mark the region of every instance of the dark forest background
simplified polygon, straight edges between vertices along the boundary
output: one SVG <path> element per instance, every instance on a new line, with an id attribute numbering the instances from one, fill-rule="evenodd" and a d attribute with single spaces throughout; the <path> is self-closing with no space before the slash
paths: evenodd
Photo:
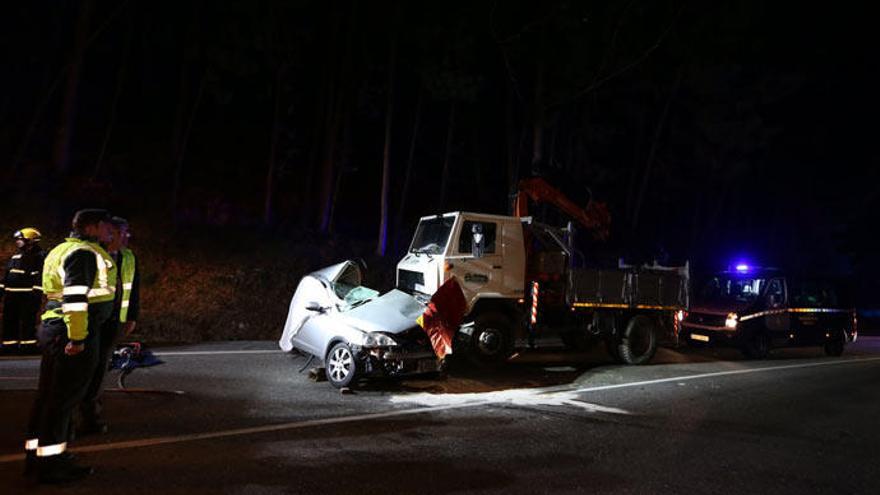
<path id="1" fill-rule="evenodd" d="M 632 260 L 689 261 L 698 269 L 724 268 L 733 259 L 848 274 L 861 289 L 862 304 L 876 304 L 880 191 L 877 145 L 877 46 L 871 17 L 852 4 L 744 1 L 467 1 L 225 1 L 62 0 L 8 4 L 0 20 L 0 209 L 0 226 L 11 232 L 30 222 L 45 231 L 47 248 L 63 235 L 74 208 L 103 205 L 131 219 L 150 288 L 173 295 L 183 283 L 195 299 L 211 276 L 214 304 L 280 306 L 263 325 L 242 314 L 243 337 L 279 329 L 293 285 L 303 273 L 340 257 L 368 256 L 386 283 L 420 216 L 457 209 L 507 214 L 518 178 L 540 173 L 582 205 L 591 200 L 607 202 L 613 218 L 611 239 L 593 247 L 597 258 L 624 255 Z M 202 315 L 186 322 L 193 328 L 215 318 Z M 152 302 L 166 310 L 174 304 L 155 294 Z M 258 293 L 249 304 L 243 290 Z"/>

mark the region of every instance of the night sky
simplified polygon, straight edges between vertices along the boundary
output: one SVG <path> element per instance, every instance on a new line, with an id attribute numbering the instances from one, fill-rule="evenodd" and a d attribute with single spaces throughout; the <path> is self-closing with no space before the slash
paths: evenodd
<path id="1" fill-rule="evenodd" d="M 543 175 L 579 203 L 605 201 L 613 214 L 611 239 L 588 247 L 596 261 L 622 254 L 636 260 L 690 261 L 700 269 L 724 268 L 731 259 L 848 274 L 869 294 L 862 299 L 875 305 L 880 261 L 880 175 L 877 146 L 877 61 L 874 19 L 858 3 L 645 1 L 422 1 L 58 1 L 7 4 L 0 19 L 0 206 L 3 226 L 51 216 L 64 225 L 74 207 L 104 205 L 154 229 L 212 228 L 256 232 L 264 239 L 343 237 L 379 243 L 383 167 L 387 162 L 387 257 L 396 258 L 405 247 L 419 216 L 458 209 L 506 214 L 518 178 Z"/>

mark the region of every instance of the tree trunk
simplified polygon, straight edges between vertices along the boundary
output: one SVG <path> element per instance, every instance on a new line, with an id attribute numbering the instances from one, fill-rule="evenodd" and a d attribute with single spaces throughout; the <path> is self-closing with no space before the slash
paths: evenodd
<path id="1" fill-rule="evenodd" d="M 511 83 L 507 84 L 506 120 L 505 124 L 506 128 L 505 134 L 507 150 L 507 186 L 508 195 L 512 197 L 516 192 L 519 178 L 518 161 L 518 148 L 516 126 L 514 120 L 514 112 L 515 94 Z"/>
<path id="2" fill-rule="evenodd" d="M 349 74 L 352 63 L 352 53 L 353 35 L 356 29 L 357 9 L 357 1 L 352 4 L 344 51 L 337 77 L 332 77 L 336 91 L 330 91 L 330 98 L 329 102 L 332 106 L 324 141 L 325 145 L 324 159 L 321 174 L 319 210 L 319 231 L 325 234 L 331 232 L 331 215 L 333 208 L 334 194 L 333 194 L 336 178 L 338 137 L 348 99 L 348 95 L 353 78 Z M 346 84 L 336 84 L 337 81 L 341 81 Z"/>
<path id="3" fill-rule="evenodd" d="M 388 218 L 388 207 L 391 170 L 390 161 L 390 154 L 392 135 L 392 121 L 395 95 L 394 84 L 397 39 L 394 33 L 390 41 L 389 52 L 388 85 L 388 92 L 385 121 L 385 135 L 383 155 L 382 178 L 380 204 L 380 218 L 376 252 L 377 256 L 384 256 L 387 248 Z"/>
<path id="4" fill-rule="evenodd" d="M 125 40 L 119 67 L 117 73 L 117 80 L 110 112 L 109 119 L 102 144 L 97 158 L 92 176 L 92 180 L 97 180 L 101 172 L 105 155 L 115 126 L 117 115 L 119 102 L 123 87 L 126 75 L 129 56 L 130 56 L 133 33 L 133 16 L 129 15 L 129 24 L 126 30 Z"/>
<path id="5" fill-rule="evenodd" d="M 531 163 L 533 170 L 543 159 L 544 116 L 545 110 L 543 98 L 544 88 L 544 76 L 543 59 L 539 59 L 536 69 L 536 75 L 535 96 L 533 112 L 533 125 L 532 156 Z"/>
<path id="6" fill-rule="evenodd" d="M 286 70 L 286 66 L 282 64 L 276 69 L 275 84 L 275 92 L 273 116 L 273 123 L 271 135 L 271 140 L 264 194 L 264 200 L 263 223 L 265 227 L 270 226 L 273 220 L 272 209 L 274 190 L 274 179 L 276 167 L 277 155 L 277 148 L 280 131 L 281 98 L 282 90 L 283 77 Z"/>
<path id="7" fill-rule="evenodd" d="M 440 194 L 439 203 L 441 212 L 445 210 L 446 206 L 448 183 L 450 162 L 454 137 L 456 104 L 452 101 L 450 108 L 445 149 L 443 166 L 441 174 Z"/>
<path id="8" fill-rule="evenodd" d="M 342 186 L 343 176 L 351 170 L 350 166 L 353 142 L 352 139 L 352 130 L 351 111 L 347 110 L 343 119 L 344 122 L 343 127 L 342 146 L 339 163 L 336 170 L 332 195 L 331 194 L 328 232 L 333 232 L 335 229 L 335 221 L 339 196 Z"/>
<path id="9" fill-rule="evenodd" d="M 640 186 L 635 201 L 631 226 L 634 233 L 638 227 L 640 212 L 648 186 L 650 181 L 658 147 L 668 116 L 671 103 L 678 90 L 680 84 L 682 73 L 682 67 L 679 68 L 675 81 L 667 97 L 663 110 L 656 127 L 642 177 Z"/>
<path id="10" fill-rule="evenodd" d="M 424 90 L 421 85 L 419 89 L 410 143 L 401 191 L 400 202 L 395 217 L 394 233 L 395 245 L 395 250 L 399 252 L 399 244 L 401 237 L 403 222 L 406 211 L 411 182 L 415 151 L 417 146 L 419 132 L 421 123 L 422 111 L 424 96 Z"/>
<path id="11" fill-rule="evenodd" d="M 81 4 L 76 26 L 71 66 L 68 75 L 67 84 L 59 124 L 58 132 L 54 148 L 55 173 L 62 177 L 68 173 L 70 158 L 70 146 L 73 129 L 78 92 L 78 87 L 82 69 L 85 48 L 88 40 L 88 30 L 92 9 L 94 4 L 93 0 L 86 0 Z"/>
<path id="12" fill-rule="evenodd" d="M 179 194 L 181 188 L 182 174 L 185 154 L 194 121 L 197 114 L 207 81 L 207 72 L 206 70 L 201 79 L 195 100 L 189 113 L 186 125 L 180 138 L 176 152 L 175 161 L 175 169 L 173 178 L 171 208 L 172 217 L 176 223 L 177 219 Z"/>

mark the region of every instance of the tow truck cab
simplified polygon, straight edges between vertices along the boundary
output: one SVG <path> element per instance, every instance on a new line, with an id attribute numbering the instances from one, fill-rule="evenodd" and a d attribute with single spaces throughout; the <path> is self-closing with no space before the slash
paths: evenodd
<path id="1" fill-rule="evenodd" d="M 459 281 L 467 302 L 469 313 L 480 299 L 492 299 L 514 301 L 524 296 L 525 258 L 522 221 L 517 217 L 461 212 L 451 213 L 421 218 L 408 251 L 398 264 L 396 287 L 426 301 L 448 279 L 454 277 Z M 480 242 L 475 244 L 475 232 Z"/>
<path id="2" fill-rule="evenodd" d="M 748 358 L 764 358 L 772 347 L 793 347 L 822 346 L 827 354 L 837 356 L 841 354 L 845 345 L 857 339 L 856 310 L 848 305 L 841 284 L 829 279 L 788 276 L 780 270 L 755 268 L 741 265 L 734 269 L 714 274 L 694 293 L 692 306 L 681 322 L 680 339 L 693 345 L 726 345 L 739 347 Z"/>

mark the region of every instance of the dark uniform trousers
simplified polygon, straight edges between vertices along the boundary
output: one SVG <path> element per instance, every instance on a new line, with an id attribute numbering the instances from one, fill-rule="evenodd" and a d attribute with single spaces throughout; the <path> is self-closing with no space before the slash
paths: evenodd
<path id="1" fill-rule="evenodd" d="M 37 335 L 42 354 L 39 385 L 37 394 L 28 427 L 28 438 L 37 438 L 41 447 L 61 444 L 67 442 L 71 435 L 72 414 L 85 397 L 88 385 L 98 364 L 99 327 L 107 320 L 112 309 L 112 303 L 90 304 L 89 311 L 88 335 L 84 342 L 84 350 L 76 355 L 70 357 L 63 352 L 68 342 L 66 323 L 60 317 L 44 320 Z"/>
<path id="2" fill-rule="evenodd" d="M 41 305 L 41 294 L 32 291 L 28 292 L 15 292 L 7 291 L 4 297 L 3 318 L 3 341 L 30 341 L 35 339 L 38 313 Z"/>
<path id="3" fill-rule="evenodd" d="M 107 371 L 111 354 L 114 348 L 121 328 L 118 311 L 114 311 L 112 315 L 101 326 L 98 332 L 97 359 L 95 370 L 89 383 L 80 409 L 85 423 L 94 423 L 100 419 L 102 410 L 102 404 L 100 400 L 100 396 L 102 389 L 102 384 Z"/>

